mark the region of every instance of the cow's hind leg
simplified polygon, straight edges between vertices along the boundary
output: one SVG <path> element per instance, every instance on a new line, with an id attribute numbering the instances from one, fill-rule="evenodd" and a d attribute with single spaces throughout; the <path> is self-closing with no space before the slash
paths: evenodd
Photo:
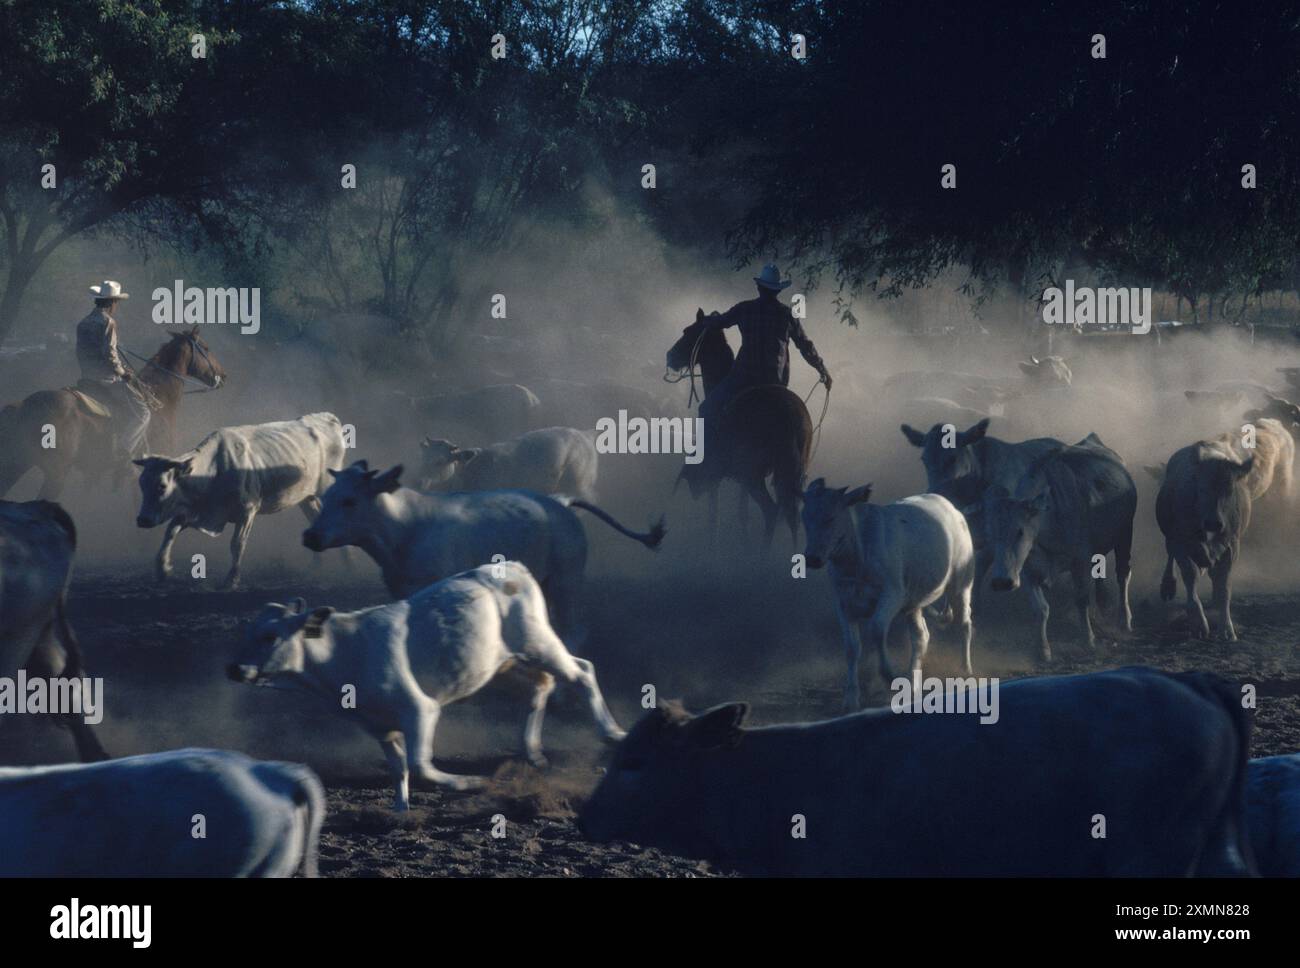
<path id="1" fill-rule="evenodd" d="M 535 626 L 529 632 L 527 661 L 550 680 L 556 679 L 578 685 L 586 696 L 592 716 L 605 738 L 613 743 L 624 738 L 625 733 L 609 711 L 598 684 L 593 663 L 588 660 L 572 655 L 552 631 Z M 540 756 L 541 715 L 539 711 L 536 723 L 537 750 Z M 544 695 L 541 700 L 544 707 L 545 701 Z"/>
<path id="2" fill-rule="evenodd" d="M 911 641 L 911 672 L 914 678 L 921 674 L 924 657 L 928 651 L 929 637 L 929 632 L 921 609 L 917 608 L 907 613 L 905 620 L 909 629 Z"/>
<path id="3" fill-rule="evenodd" d="M 555 677 L 543 669 L 525 665 L 517 667 L 519 674 L 532 684 L 533 691 L 530 701 L 530 710 L 525 723 L 523 742 L 526 757 L 531 764 L 538 768 L 545 768 L 548 764 L 542 748 L 541 739 L 542 728 L 547 702 L 555 687 Z"/>
<path id="4" fill-rule="evenodd" d="M 959 590 L 949 589 L 947 595 L 951 614 L 958 624 L 961 632 L 963 643 L 964 671 L 966 675 L 973 675 L 971 652 L 973 634 L 972 611 L 972 585 L 968 584 Z"/>
<path id="5" fill-rule="evenodd" d="M 1187 557 L 1180 556 L 1175 559 L 1186 590 L 1186 602 L 1187 618 L 1193 638 L 1208 639 L 1210 634 L 1209 625 L 1196 589 L 1199 572 L 1198 566 Z"/>
<path id="6" fill-rule="evenodd" d="M 421 781 L 460 791 L 479 789 L 486 784 L 485 778 L 447 773 L 434 767 L 432 761 L 433 737 L 442 707 L 434 700 L 421 695 L 416 706 L 407 717 L 402 730 L 405 740 L 407 765 L 411 773 Z"/>
<path id="7" fill-rule="evenodd" d="M 394 732 L 387 735 L 379 741 L 387 762 L 394 784 L 394 796 L 393 807 L 395 811 L 403 812 L 409 809 L 409 772 L 407 768 L 405 751 L 401 732 Z"/>
<path id="8" fill-rule="evenodd" d="M 155 561 L 155 577 L 158 582 L 164 582 L 171 573 L 171 558 L 172 548 L 177 537 L 186 526 L 182 518 L 174 517 L 168 522 L 160 548 Z"/>

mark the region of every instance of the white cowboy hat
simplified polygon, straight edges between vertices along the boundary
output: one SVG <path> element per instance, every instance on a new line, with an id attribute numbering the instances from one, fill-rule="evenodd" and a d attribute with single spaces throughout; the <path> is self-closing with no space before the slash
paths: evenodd
<path id="1" fill-rule="evenodd" d="M 129 294 L 122 291 L 121 286 L 118 282 L 110 280 L 105 280 L 101 285 L 88 287 L 94 298 L 99 299 L 113 299 L 124 300 L 129 298 Z"/>
<path id="2" fill-rule="evenodd" d="M 760 275 L 753 278 L 756 283 L 763 288 L 779 292 L 792 284 L 790 280 L 781 281 L 779 269 L 773 264 L 765 264 Z"/>

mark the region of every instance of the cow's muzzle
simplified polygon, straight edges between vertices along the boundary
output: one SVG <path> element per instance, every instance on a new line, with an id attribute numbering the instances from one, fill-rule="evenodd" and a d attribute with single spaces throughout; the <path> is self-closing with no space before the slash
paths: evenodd
<path id="1" fill-rule="evenodd" d="M 138 527 L 146 529 L 156 526 L 157 521 L 143 514 L 139 514 L 136 519 L 136 523 Z"/>
<path id="2" fill-rule="evenodd" d="M 302 542 L 305 547 L 312 551 L 319 552 L 324 550 L 323 540 L 317 531 L 309 529 L 302 534 Z"/>
<path id="3" fill-rule="evenodd" d="M 1018 586 L 1018 582 L 1012 578 L 1006 577 L 996 577 L 991 579 L 990 585 L 993 590 L 1002 592 L 1015 590 Z"/>

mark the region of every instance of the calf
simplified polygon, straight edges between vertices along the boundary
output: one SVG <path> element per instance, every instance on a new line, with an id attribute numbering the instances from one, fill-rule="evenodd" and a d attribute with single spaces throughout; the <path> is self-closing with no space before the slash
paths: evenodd
<path id="1" fill-rule="evenodd" d="M 90 764 L 0 769 L 0 876 L 104 877 L 291 877 L 300 867 L 306 877 L 316 877 L 319 834 L 325 811 L 324 792 L 316 775 L 307 767 L 291 763 L 257 761 L 239 753 L 218 750 L 184 749 Z M 207 835 L 194 835 L 200 815 Z"/>
<path id="2" fill-rule="evenodd" d="M 820 477 L 804 491 L 803 522 L 807 536 L 806 563 L 814 569 L 827 565 L 834 588 L 836 610 L 848 662 L 843 703 L 847 710 L 859 708 L 858 666 L 862 649 L 859 626 L 869 645 L 877 647 L 881 673 L 887 685 L 894 678 L 887 654 L 888 632 L 895 618 L 902 616 L 911 634 L 911 671 L 918 676 L 930 637 L 922 610 L 945 596 L 963 634 L 965 671 L 970 674 L 972 629 L 970 603 L 974 572 L 973 547 L 966 520 L 944 496 L 926 493 L 883 506 L 869 505 L 871 484 L 853 490 L 827 488 Z"/>
<path id="3" fill-rule="evenodd" d="M 1095 648 L 1095 636 L 1089 616 L 1094 559 L 1113 552 L 1119 591 L 1119 619 L 1125 630 L 1131 630 L 1132 619 L 1129 601 L 1130 558 L 1137 501 L 1136 485 L 1119 457 L 1091 435 L 1078 445 L 1043 454 L 1029 466 L 1011 495 L 998 486 L 986 492 L 980 513 L 985 542 L 992 558 L 991 581 L 994 591 L 1009 591 L 1021 587 L 1022 575 L 1028 580 L 1032 606 L 1039 623 L 1039 644 L 1041 660 L 1050 662 L 1051 652 L 1047 632 L 1049 609 L 1046 592 L 1055 576 L 1068 570 L 1074 582 L 1076 603 L 1090 649 Z"/>
<path id="4" fill-rule="evenodd" d="M 593 716 L 606 739 L 618 740 L 624 735 L 605 706 L 591 662 L 571 655 L 550 627 L 541 590 L 526 568 L 515 561 L 476 568 L 425 588 L 408 600 L 351 613 L 336 613 L 327 606 L 308 612 L 301 598 L 291 607 L 269 604 L 253 624 L 244 654 L 227 671 L 235 681 L 263 684 L 293 683 L 323 697 L 336 709 L 355 719 L 381 744 L 394 779 L 396 811 L 409 809 L 409 773 L 421 780 L 459 790 L 478 788 L 485 778 L 448 774 L 431 765 L 434 732 L 443 707 L 473 694 L 508 668 L 530 681 L 534 692 L 524 734 L 524 747 L 531 763 L 545 765 L 540 739 L 545 706 L 557 677 L 584 690 Z M 354 688 L 355 705 L 342 707 L 338 699 L 346 686 Z"/>
<path id="5" fill-rule="evenodd" d="M 746 704 L 727 704 L 695 717 L 663 701 L 631 729 L 578 819 L 581 832 L 596 841 L 623 840 L 704 858 L 747 873 L 770 875 L 911 876 L 1131 876 L 1246 875 L 1253 869 L 1244 824 L 1244 786 L 1250 724 L 1235 687 L 1204 673 L 1175 675 L 1133 668 L 1065 677 L 1034 677 L 999 685 L 999 722 L 985 726 L 972 714 L 900 715 L 883 708 L 823 722 L 743 728 Z M 1095 836 L 1099 816 L 1105 819 L 1106 837 Z"/>
<path id="6" fill-rule="evenodd" d="M 1214 603 L 1219 612 L 1219 637 L 1232 642 L 1237 638 L 1230 614 L 1231 570 L 1240 552 L 1240 541 L 1249 524 L 1253 499 L 1247 483 L 1256 459 L 1253 453 L 1242 461 L 1224 442 L 1200 441 L 1176 451 L 1168 461 L 1156 502 L 1156 519 L 1165 538 L 1167 562 L 1160 588 L 1162 600 L 1172 600 L 1176 589 L 1172 568 L 1177 564 L 1186 587 L 1188 612 L 1193 634 L 1202 638 L 1209 637 L 1209 625 L 1195 587 L 1201 571 L 1208 571 L 1213 584 Z"/>
<path id="7" fill-rule="evenodd" d="M 66 597 L 77 540 L 73 520 L 59 504 L 42 501 L 17 503 L 0 500 L 0 678 L 11 679 L 20 668 L 25 668 L 31 677 L 79 679 L 85 675 L 81 650 L 66 615 Z M 106 753 L 82 715 L 60 716 L 56 722 L 70 729 L 81 760 L 88 762 L 108 758 Z"/>
<path id="8" fill-rule="evenodd" d="M 1300 753 L 1252 759 L 1248 762 L 1247 796 L 1249 826 L 1253 850 L 1260 875 L 1275 877 L 1300 877 Z"/>
<path id="9" fill-rule="evenodd" d="M 597 455 L 592 434 L 567 427 L 551 427 L 529 432 L 511 440 L 479 448 L 461 448 L 444 439 L 425 438 L 422 445 L 421 489 L 427 491 L 468 491 L 522 489 L 545 494 L 560 493 L 590 501 L 594 500 L 597 471 Z"/>
<path id="10" fill-rule="evenodd" d="M 335 483 L 323 494 L 321 514 L 303 534 L 303 545 L 314 551 L 350 545 L 360 546 L 378 563 L 389 591 L 396 598 L 408 597 L 426 585 L 493 560 L 495 556 L 522 561 L 544 587 L 555 623 L 565 633 L 576 628 L 576 600 L 581 588 L 587 553 L 586 536 L 573 508 L 587 510 L 621 533 L 654 550 L 666 532 L 662 519 L 646 534 L 631 532 L 595 505 L 565 497 L 552 497 L 521 490 L 510 490 L 438 495 L 422 493 L 400 486 L 401 464 L 381 474 L 362 460 L 341 471 L 330 471 Z"/>
<path id="11" fill-rule="evenodd" d="M 294 420 L 227 428 L 211 433 L 194 450 L 175 458 L 150 456 L 134 461 L 143 470 L 139 479 L 142 499 L 137 525 L 149 529 L 167 520 L 167 527 L 156 561 L 156 576 L 161 582 L 171 573 L 171 549 L 178 534 L 189 526 L 216 537 L 230 524 L 236 525 L 231 541 L 231 566 L 222 587 L 235 587 L 239 582 L 241 562 L 255 517 L 297 505 L 311 522 L 320 509 L 319 495 L 327 488 L 326 472 L 340 468 L 345 449 L 340 421 L 334 414 L 321 412 Z"/>

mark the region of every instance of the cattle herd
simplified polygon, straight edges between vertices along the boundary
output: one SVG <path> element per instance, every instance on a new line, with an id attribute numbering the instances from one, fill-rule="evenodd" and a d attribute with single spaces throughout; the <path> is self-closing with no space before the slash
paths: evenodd
<path id="1" fill-rule="evenodd" d="M 1300 875 L 1300 754 L 1250 759 L 1251 718 L 1240 687 L 1208 673 L 1171 674 L 1140 667 L 997 682 L 994 715 L 961 708 L 983 688 L 971 653 L 987 605 L 1019 589 L 1033 618 L 1034 659 L 1052 661 L 1049 602 L 1055 581 L 1066 574 L 1085 645 L 1097 649 L 1094 614 L 1124 631 L 1134 627 L 1129 591 L 1139 489 L 1122 456 L 1093 431 L 1072 444 L 1050 436 L 1003 440 L 990 434 L 999 392 L 963 379 L 970 396 L 914 398 L 901 437 L 918 452 L 928 490 L 890 503 L 873 502 L 871 484 L 802 481 L 800 562 L 827 575 L 847 661 L 841 718 L 749 728 L 745 703 L 727 703 L 694 716 L 668 699 L 652 703 L 626 733 L 607 706 L 592 662 L 579 656 L 588 634 L 581 606 L 589 543 L 580 511 L 651 551 L 668 535 L 663 520 L 640 533 L 596 504 L 599 457 L 591 430 L 557 426 L 512 433 L 542 405 L 530 389 L 423 399 L 446 433 L 472 417 L 491 417 L 488 438 L 463 447 L 443 437 L 413 438 L 418 489 L 403 485 L 404 468 L 349 459 L 343 424 L 332 412 L 216 430 L 183 454 L 139 458 L 139 527 L 165 527 L 154 570 L 159 581 L 170 575 L 172 547 L 182 530 L 232 534 L 225 586 L 236 587 L 255 518 L 297 506 L 308 520 L 301 544 L 314 553 L 357 547 L 378 566 L 390 599 L 353 612 L 299 599 L 250 613 L 226 674 L 237 683 L 291 687 L 340 712 L 379 742 L 392 779 L 394 811 L 410 809 L 413 783 L 446 792 L 482 789 L 489 778 L 443 771 L 432 760 L 441 710 L 504 675 L 526 687 L 525 758 L 543 769 L 542 719 L 557 683 L 577 690 L 612 752 L 577 821 L 583 837 L 651 845 L 747 873 L 809 875 Z M 310 768 L 221 750 L 184 749 L 111 759 L 81 717 L 63 713 L 83 764 L 0 769 L 0 874 L 314 876 L 326 796 Z M 1253 513 L 1266 504 L 1287 527 L 1295 522 L 1293 475 L 1300 409 L 1270 389 L 1221 436 L 1179 442 L 1144 470 L 1159 483 L 1154 515 L 1165 544 L 1161 598 L 1172 600 L 1182 579 L 1191 636 L 1213 635 L 1196 585 L 1209 574 L 1217 640 L 1233 641 L 1232 578 Z M 78 529 L 59 503 L 0 501 L 0 678 L 78 679 L 93 675 L 65 613 Z M 948 681 L 938 709 L 903 708 L 888 699 L 864 711 L 860 664 L 865 640 L 885 690 L 923 679 L 932 623 L 956 632 L 964 678 Z M 1062 359 L 1026 361 L 1025 373 L 1070 382 Z M 910 646 L 910 679 L 897 680 L 889 647 Z M 90 835 L 73 849 L 58 830 L 72 825 Z M 654 583 L 654 558 L 645 555 L 645 582 Z M 194 836 L 196 814 L 210 832 Z"/>

